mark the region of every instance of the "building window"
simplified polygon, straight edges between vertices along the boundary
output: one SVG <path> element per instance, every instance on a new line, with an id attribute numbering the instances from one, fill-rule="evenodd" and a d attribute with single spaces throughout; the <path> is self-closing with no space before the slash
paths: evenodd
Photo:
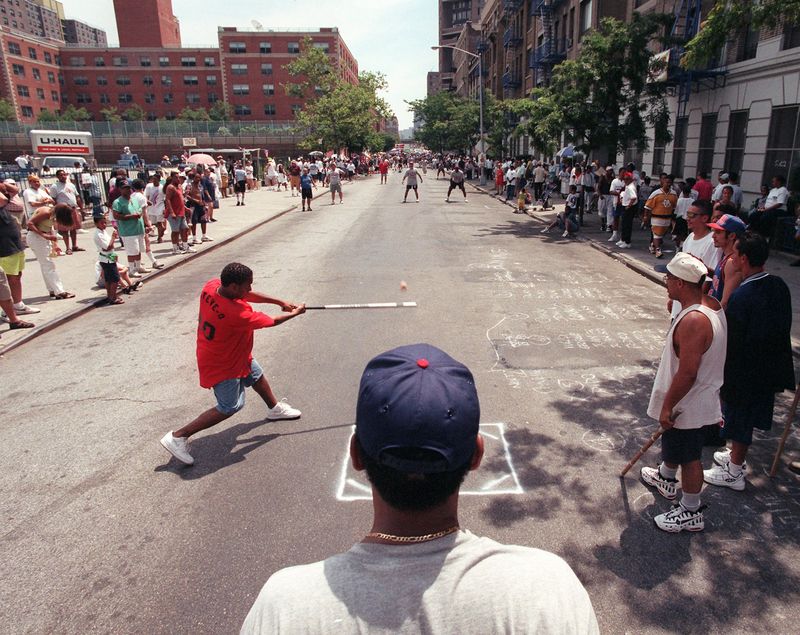
<path id="1" fill-rule="evenodd" d="M 48 82 L 51 83 L 55 83 L 55 76 L 54 72 L 50 71 L 47 72 Z"/>
<path id="2" fill-rule="evenodd" d="M 717 113 L 703 115 L 701 121 L 700 136 L 698 150 L 697 168 L 698 172 L 706 172 L 710 174 L 713 168 L 714 150 L 716 139 Z"/>
<path id="3" fill-rule="evenodd" d="M 151 104 L 155 103 L 155 94 L 151 93 L 147 93 L 144 95 L 144 99 L 145 103 Z"/>
<path id="4" fill-rule="evenodd" d="M 20 55 L 21 54 L 21 50 L 20 45 L 14 42 L 9 42 L 8 45 L 8 50 L 10 54 L 16 55 Z"/>
<path id="5" fill-rule="evenodd" d="M 580 34 L 582 35 L 590 29 L 592 25 L 593 0 L 582 0 L 580 7 Z"/>
<path id="6" fill-rule="evenodd" d="M 112 59 L 112 65 L 118 67 L 128 66 L 128 60 L 126 56 L 113 56 Z"/>
<path id="7" fill-rule="evenodd" d="M 161 67 L 165 67 L 169 66 L 169 57 L 167 56 L 160 56 L 159 59 L 159 66 Z"/>
<path id="8" fill-rule="evenodd" d="M 329 51 L 329 43 L 325 42 L 316 42 L 315 44 L 314 42 L 314 47 L 321 50 L 326 53 L 330 52 Z"/>
<path id="9" fill-rule="evenodd" d="M 51 92 L 51 100 L 54 102 L 58 102 L 59 100 L 59 95 L 57 91 L 53 90 Z"/>
<path id="10" fill-rule="evenodd" d="M 142 81 L 143 85 L 148 86 L 152 86 L 154 82 L 153 77 L 148 75 L 149 76 L 143 76 Z"/>
<path id="11" fill-rule="evenodd" d="M 131 103 L 133 102 L 133 98 L 131 94 L 123 93 L 122 93 L 118 95 L 118 102 L 122 104 Z"/>
<path id="12" fill-rule="evenodd" d="M 688 117 L 682 117 L 676 119 L 675 132 L 673 142 L 672 167 L 671 171 L 677 181 L 682 179 L 684 170 L 688 128 Z"/>
<path id="13" fill-rule="evenodd" d="M 218 77 L 215 75 L 210 75 L 206 76 L 206 84 L 209 85 L 217 85 L 218 81 Z"/>
<path id="14" fill-rule="evenodd" d="M 232 87 L 233 95 L 248 95 L 250 91 L 250 88 L 248 84 L 234 84 Z"/>
<path id="15" fill-rule="evenodd" d="M 19 64 L 12 64 L 12 71 L 15 76 L 21 77 L 25 77 L 25 69 L 23 65 Z"/>
<path id="16" fill-rule="evenodd" d="M 208 103 L 212 104 L 216 103 L 219 99 L 218 95 L 215 93 L 209 93 L 207 98 L 208 102 Z"/>
<path id="17" fill-rule="evenodd" d="M 271 96 L 275 94 L 274 84 L 263 84 L 262 88 L 263 90 L 263 94 L 266 96 Z"/>
<path id="18" fill-rule="evenodd" d="M 204 60 L 204 65 L 207 67 L 212 67 L 216 66 L 216 61 L 214 57 L 205 57 Z"/>
<path id="19" fill-rule="evenodd" d="M 248 71 L 248 64 L 231 64 L 231 75 L 246 75 Z"/>
<path id="20" fill-rule="evenodd" d="M 100 86 L 104 86 L 108 84 L 108 81 L 106 76 L 97 76 L 96 81 L 97 85 Z"/>
<path id="21" fill-rule="evenodd" d="M 81 104 L 87 104 L 92 102 L 91 96 L 89 94 L 81 93 L 77 93 L 76 96 L 76 103 Z"/>
<path id="22" fill-rule="evenodd" d="M 85 66 L 85 58 L 83 57 L 70 57 L 70 66 L 77 67 L 81 67 Z"/>
<path id="23" fill-rule="evenodd" d="M 47 63 L 52 63 L 52 57 L 50 53 L 48 52 L 44 52 L 44 61 Z"/>
<path id="24" fill-rule="evenodd" d="M 33 79 L 38 80 L 42 79 L 41 78 L 40 70 L 39 69 L 34 67 L 33 69 L 32 67 L 32 73 Z"/>
<path id="25" fill-rule="evenodd" d="M 97 67 L 103 67 L 106 65 L 105 61 L 106 60 L 102 57 L 99 56 L 94 58 L 94 65 Z"/>
<path id="26" fill-rule="evenodd" d="M 273 71 L 273 65 L 270 63 L 262 63 L 261 66 L 261 74 L 266 75 L 272 75 Z"/>
<path id="27" fill-rule="evenodd" d="M 41 100 L 45 100 L 45 92 L 43 88 L 37 88 L 36 91 L 37 93 L 37 97 Z"/>
<path id="28" fill-rule="evenodd" d="M 165 93 L 163 96 L 163 102 L 166 103 L 173 103 L 174 99 L 174 97 L 172 93 Z"/>
<path id="29" fill-rule="evenodd" d="M 800 131 L 798 125 L 798 116 L 800 112 L 800 107 L 796 106 L 773 108 L 771 118 L 765 157 L 764 172 L 762 182 L 767 182 L 774 176 L 782 176 L 788 180 L 789 175 L 797 172 L 800 167 Z"/>
<path id="30" fill-rule="evenodd" d="M 246 42 L 229 42 L 229 53 L 246 53 Z"/>
<path id="31" fill-rule="evenodd" d="M 276 113 L 276 108 L 274 104 L 265 104 L 264 107 L 264 115 L 270 116 L 274 116 Z"/>
<path id="32" fill-rule="evenodd" d="M 259 46 L 259 50 L 261 54 L 270 54 L 272 51 L 271 43 L 269 42 L 260 42 Z"/>
<path id="33" fill-rule="evenodd" d="M 798 25 L 786 24 L 784 27 L 782 47 L 784 50 L 793 48 L 800 47 L 800 26 Z"/>
<path id="34" fill-rule="evenodd" d="M 102 92 L 99 96 L 99 102 L 102 104 L 110 104 L 111 101 L 109 95 Z"/>
<path id="35" fill-rule="evenodd" d="M 196 66 L 196 58 L 194 57 L 181 57 L 181 66 L 186 67 L 192 67 Z"/>
<path id="36" fill-rule="evenodd" d="M 200 102 L 200 94 L 196 93 L 187 93 L 186 96 L 186 103 L 189 104 L 199 104 Z"/>
<path id="37" fill-rule="evenodd" d="M 287 46 L 288 53 L 293 54 L 299 53 L 300 51 L 300 44 L 297 42 L 289 42 Z"/>
<path id="38" fill-rule="evenodd" d="M 199 81 L 198 76 L 185 76 L 187 75 L 183 76 L 183 81 L 184 85 L 198 85 Z"/>
<path id="39" fill-rule="evenodd" d="M 88 77 L 82 76 L 76 76 L 73 81 L 74 85 L 81 86 L 88 85 L 89 81 Z"/>
<path id="40" fill-rule="evenodd" d="M 17 88 L 17 92 L 19 96 L 24 97 L 28 97 L 30 96 L 29 89 L 27 86 L 22 85 L 18 85 Z"/>
<path id="41" fill-rule="evenodd" d="M 130 85 L 131 83 L 130 77 L 126 76 L 118 76 L 116 80 L 117 85 L 126 86 L 126 85 Z"/>
<path id="42" fill-rule="evenodd" d="M 724 168 L 726 171 L 741 174 L 742 168 L 749 116 L 749 111 L 744 110 L 742 111 L 734 111 L 730 113 Z"/>
<path id="43" fill-rule="evenodd" d="M 21 109 L 21 113 L 23 117 L 33 117 L 34 113 L 33 112 L 33 108 L 29 106 L 22 106 Z"/>
<path id="44" fill-rule="evenodd" d="M 291 109 L 293 116 L 296 116 L 302 109 L 302 105 L 297 104 L 293 104 L 292 106 L 291 104 Z"/>
<path id="45" fill-rule="evenodd" d="M 141 57 L 140 60 L 140 66 L 145 67 L 149 67 L 152 65 L 151 58 L 149 57 Z"/>
<path id="46" fill-rule="evenodd" d="M 735 49 L 734 62 L 740 62 L 756 58 L 759 38 L 759 29 L 755 28 L 748 24 L 748 25 L 739 30 L 738 36 L 734 41 Z"/>
<path id="47" fill-rule="evenodd" d="M 172 84 L 172 79 L 171 77 L 166 75 L 162 75 L 161 80 L 161 85 L 166 86 L 171 86 Z"/>
<path id="48" fill-rule="evenodd" d="M 30 59 L 35 60 L 37 59 L 37 52 L 35 48 L 29 47 L 28 49 L 29 57 Z"/>
<path id="49" fill-rule="evenodd" d="M 244 115 L 249 115 L 251 114 L 251 110 L 249 106 L 245 105 L 237 105 L 234 110 L 235 114 L 239 116 Z"/>

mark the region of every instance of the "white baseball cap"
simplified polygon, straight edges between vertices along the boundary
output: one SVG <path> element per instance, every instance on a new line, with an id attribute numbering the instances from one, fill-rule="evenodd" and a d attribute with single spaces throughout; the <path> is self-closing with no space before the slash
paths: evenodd
<path id="1" fill-rule="evenodd" d="M 683 252 L 679 252 L 671 261 L 665 265 L 657 265 L 654 270 L 664 273 L 668 273 L 682 280 L 695 284 L 704 279 L 708 274 L 708 269 L 702 260 L 691 254 Z"/>

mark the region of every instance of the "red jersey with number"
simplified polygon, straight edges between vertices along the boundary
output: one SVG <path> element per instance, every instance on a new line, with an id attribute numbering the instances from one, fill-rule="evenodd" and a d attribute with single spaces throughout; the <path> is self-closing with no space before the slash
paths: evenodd
<path id="1" fill-rule="evenodd" d="M 197 337 L 197 356 L 200 384 L 203 388 L 210 388 L 223 381 L 245 377 L 250 374 L 250 364 L 252 360 L 253 334 L 254 330 L 273 326 L 275 321 L 269 315 L 254 311 L 249 303 L 241 299 L 232 300 L 217 293 L 222 283 L 219 279 L 212 279 L 205 284 L 201 293 Z"/>

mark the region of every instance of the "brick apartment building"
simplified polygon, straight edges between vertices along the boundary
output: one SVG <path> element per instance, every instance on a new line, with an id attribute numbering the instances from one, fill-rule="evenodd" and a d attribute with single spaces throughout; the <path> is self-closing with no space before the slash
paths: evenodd
<path id="1" fill-rule="evenodd" d="M 53 39 L 47 40 L 13 27 L 0 26 L 0 96 L 13 103 L 20 123 L 33 123 L 42 110 L 57 111 L 68 105 L 87 108 L 94 119 L 103 120 L 102 110 L 115 106 L 120 114 L 133 105 L 140 105 L 148 119 L 173 118 L 186 107 L 208 109 L 221 100 L 230 104 L 237 120 L 292 120 L 305 101 L 287 96 L 282 84 L 292 81 L 283 67 L 297 57 L 306 38 L 326 52 L 344 81 L 358 82 L 358 65 L 336 27 L 305 31 L 280 31 L 274 30 L 240 31 L 234 27 L 219 27 L 217 47 L 198 49 L 182 48 L 178 20 L 172 13 L 172 0 L 114 0 L 121 47 L 71 44 Z M 131 28 L 130 16 L 136 15 L 135 28 Z M 1 4 L 18 0 L 0 0 Z"/>

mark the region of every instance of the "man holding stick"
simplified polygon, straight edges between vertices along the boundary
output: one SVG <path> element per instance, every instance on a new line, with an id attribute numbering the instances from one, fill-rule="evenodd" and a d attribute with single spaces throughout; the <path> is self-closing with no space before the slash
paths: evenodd
<path id="1" fill-rule="evenodd" d="M 201 294 L 197 340 L 197 358 L 201 387 L 213 389 L 218 404 L 199 415 L 195 420 L 176 431 L 167 433 L 160 441 L 163 447 L 182 463 L 191 465 L 195 462 L 188 450 L 187 441 L 190 436 L 224 421 L 245 406 L 245 387 L 252 387 L 268 406 L 266 418 L 270 420 L 297 419 L 302 413 L 283 401 L 277 401 L 259 363 L 252 358 L 253 330 L 277 325 L 305 312 L 305 304 L 294 304 L 252 291 L 253 273 L 247 266 L 235 262 L 224 266 L 219 279 L 213 279 L 206 283 Z M 276 304 L 286 313 L 273 317 L 253 310 L 249 302 Z"/>
<path id="2" fill-rule="evenodd" d="M 708 269 L 701 260 L 687 253 L 680 253 L 665 267 L 667 292 L 670 299 L 679 301 L 684 308 L 672 323 L 655 379 L 647 414 L 658 421 L 664 430 L 661 441 L 662 462 L 658 468 L 642 467 L 641 479 L 670 501 L 677 497 L 677 469 L 681 468 L 682 499 L 671 510 L 653 518 L 657 527 L 666 532 L 700 531 L 704 528 L 703 511 L 700 496 L 703 480 L 701 457 L 704 439 L 703 426 L 719 423 L 721 416 L 719 393 L 722 384 L 726 349 L 726 320 L 719 302 L 702 291 Z"/>

